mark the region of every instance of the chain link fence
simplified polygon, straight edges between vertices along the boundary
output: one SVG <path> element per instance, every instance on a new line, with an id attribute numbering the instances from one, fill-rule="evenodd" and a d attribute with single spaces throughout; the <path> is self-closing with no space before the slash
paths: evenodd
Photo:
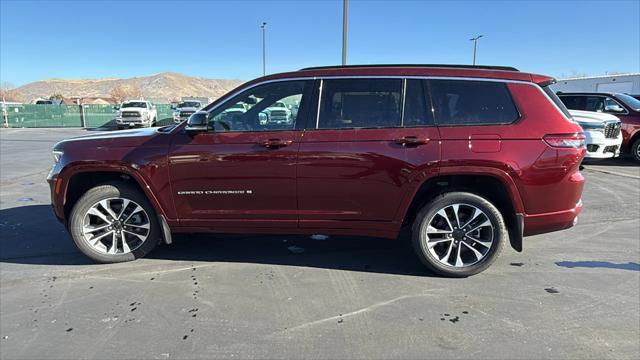
<path id="1" fill-rule="evenodd" d="M 113 105 L 90 104 L 76 105 L 53 105 L 31 104 L 8 104 L 2 106 L 2 120 L 3 126 L 13 128 L 50 128 L 69 127 L 102 128 L 115 127 L 115 120 L 117 113 Z M 157 114 L 157 125 L 162 126 L 172 124 L 173 120 L 173 110 L 170 104 L 156 104 Z"/>

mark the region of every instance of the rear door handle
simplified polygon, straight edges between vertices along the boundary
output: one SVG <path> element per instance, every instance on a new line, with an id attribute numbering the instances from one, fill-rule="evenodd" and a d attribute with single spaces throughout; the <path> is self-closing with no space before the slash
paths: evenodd
<path id="1" fill-rule="evenodd" d="M 269 140 L 260 141 L 258 144 L 269 149 L 275 149 L 288 146 L 292 144 L 292 140 L 271 139 L 267 139 Z"/>
<path id="2" fill-rule="evenodd" d="M 428 138 L 418 138 L 414 136 L 404 136 L 406 137 L 396 139 L 393 141 L 397 144 L 408 147 L 417 146 L 423 145 L 428 143 L 431 140 Z"/>

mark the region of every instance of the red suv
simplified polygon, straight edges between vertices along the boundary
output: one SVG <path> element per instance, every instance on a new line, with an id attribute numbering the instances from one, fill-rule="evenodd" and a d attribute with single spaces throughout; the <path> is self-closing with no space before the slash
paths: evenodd
<path id="1" fill-rule="evenodd" d="M 450 276 L 468 276 L 484 270 L 496 259 L 507 241 L 518 251 L 522 251 L 522 237 L 573 227 L 582 208 L 581 196 L 585 179 L 578 170 L 585 151 L 582 130 L 549 87 L 555 80 L 505 67 L 438 65 L 371 65 L 311 68 L 267 76 L 248 82 L 191 116 L 187 124 L 82 137 L 61 142 L 54 146 L 55 164 L 48 178 L 55 214 L 68 228 L 79 250 L 97 262 L 121 262 L 144 256 L 161 241 L 171 242 L 171 233 L 195 232 L 356 235 L 396 239 L 403 227 L 411 229 L 414 248 L 422 262 L 435 273 Z M 276 104 L 292 121 L 272 121 Z"/>
<path id="2" fill-rule="evenodd" d="M 557 94 L 566 107 L 573 110 L 581 110 L 597 112 L 602 112 L 612 114 L 620 118 L 622 125 L 621 129 L 623 137 L 621 149 L 622 153 L 629 153 L 636 161 L 640 162 L 640 101 L 634 97 L 626 94 L 616 93 L 560 92 Z"/>

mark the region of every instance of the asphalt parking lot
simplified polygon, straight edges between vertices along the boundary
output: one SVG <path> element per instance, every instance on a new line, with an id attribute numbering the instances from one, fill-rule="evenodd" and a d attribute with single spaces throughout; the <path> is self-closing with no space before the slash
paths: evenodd
<path id="1" fill-rule="evenodd" d="M 439 278 L 426 272 L 402 241 L 340 237 L 318 240 L 296 236 L 241 236 L 205 235 L 180 237 L 170 246 L 161 246 L 147 258 L 118 265 L 93 265 L 77 251 L 62 225 L 53 218 L 45 178 L 52 161 L 50 148 L 59 139 L 88 133 L 77 129 L 0 129 L 0 358 L 160 358 L 404 358 L 539 358 L 640 358 L 640 167 L 625 159 L 585 166 L 584 174 L 587 180 L 583 201 L 585 208 L 578 225 L 570 230 L 526 238 L 522 254 L 507 248 L 495 264 L 482 274 L 466 279 Z"/>

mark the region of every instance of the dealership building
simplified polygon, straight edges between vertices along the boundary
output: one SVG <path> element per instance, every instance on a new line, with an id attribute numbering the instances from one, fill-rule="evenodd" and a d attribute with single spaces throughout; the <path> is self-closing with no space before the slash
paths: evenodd
<path id="1" fill-rule="evenodd" d="M 640 95 L 640 73 L 633 73 L 629 74 L 625 74 L 587 77 L 560 79 L 552 86 L 555 91 L 568 92 L 607 92 L 624 93 L 634 95 Z"/>

